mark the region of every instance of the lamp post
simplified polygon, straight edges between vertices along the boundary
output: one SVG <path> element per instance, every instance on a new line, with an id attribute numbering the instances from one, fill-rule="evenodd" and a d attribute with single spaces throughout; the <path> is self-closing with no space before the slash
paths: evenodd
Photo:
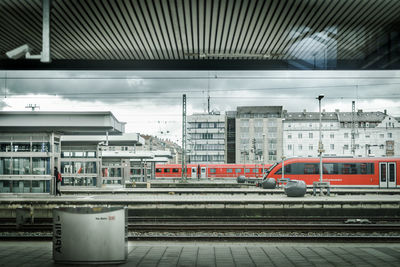
<path id="1" fill-rule="evenodd" d="M 319 167 L 320 175 L 320 183 L 322 183 L 323 179 L 322 158 L 322 153 L 324 152 L 323 148 L 322 139 L 322 132 L 321 134 L 322 122 L 321 105 L 321 100 L 325 97 L 323 96 L 325 95 L 321 94 L 315 99 L 318 99 L 319 103 L 319 142 L 318 149 L 320 160 L 320 169 Z"/>
<path id="2" fill-rule="evenodd" d="M 262 149 L 263 159 L 263 164 L 262 162 L 263 166 L 262 171 L 263 171 L 262 178 L 264 178 L 265 170 L 265 156 L 266 158 L 265 151 L 265 136 L 266 136 L 264 132 L 263 134 L 263 145 Z"/>

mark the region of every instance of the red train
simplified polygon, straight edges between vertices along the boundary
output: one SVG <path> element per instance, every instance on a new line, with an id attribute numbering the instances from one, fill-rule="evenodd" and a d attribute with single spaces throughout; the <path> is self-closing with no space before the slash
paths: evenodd
<path id="1" fill-rule="evenodd" d="M 400 187 L 400 179 L 396 179 L 400 176 L 400 158 L 323 158 L 323 182 L 330 182 L 331 186 L 340 187 L 363 187 L 386 188 L 393 188 Z M 314 181 L 319 181 L 320 177 L 319 172 L 319 158 L 291 158 L 284 161 L 284 178 L 288 178 L 298 180 L 302 180 L 308 185 L 312 185 Z M 267 172 L 267 178 L 273 178 L 277 179 L 282 178 L 282 161 L 273 165 Z"/>
<path id="2" fill-rule="evenodd" d="M 236 178 L 239 176 L 244 176 L 248 178 L 262 178 L 263 166 L 265 171 L 273 165 L 269 164 L 249 164 L 187 164 L 187 177 L 199 179 L 200 178 Z M 182 165 L 176 164 L 156 164 L 156 178 L 177 178 L 181 177 L 182 173 Z"/>

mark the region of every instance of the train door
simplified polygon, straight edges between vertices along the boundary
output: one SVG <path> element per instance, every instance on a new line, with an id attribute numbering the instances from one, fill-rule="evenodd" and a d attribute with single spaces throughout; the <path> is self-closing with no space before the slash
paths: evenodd
<path id="1" fill-rule="evenodd" d="M 191 178 L 197 178 L 197 167 L 191 167 Z"/>
<path id="2" fill-rule="evenodd" d="M 395 188 L 396 186 L 396 166 L 394 162 L 388 162 L 390 163 L 384 162 L 380 162 L 379 165 L 379 170 L 380 188 Z"/>
<path id="3" fill-rule="evenodd" d="M 201 167 L 200 170 L 200 177 L 202 178 L 206 178 L 206 167 Z"/>

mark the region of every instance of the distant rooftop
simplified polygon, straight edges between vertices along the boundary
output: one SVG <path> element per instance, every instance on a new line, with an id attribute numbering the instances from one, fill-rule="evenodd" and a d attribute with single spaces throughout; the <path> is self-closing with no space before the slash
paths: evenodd
<path id="1" fill-rule="evenodd" d="M 288 121 L 298 121 L 302 120 L 306 121 L 313 120 L 319 120 L 319 112 L 289 112 L 285 114 L 285 120 Z M 324 112 L 322 113 L 322 117 L 321 119 L 325 121 L 337 121 L 338 117 L 337 113 L 333 112 Z"/>
<path id="2" fill-rule="evenodd" d="M 108 142 L 110 146 L 117 145 L 123 146 L 127 146 L 138 145 L 138 146 L 143 145 L 144 139 L 137 133 L 125 133 L 121 135 L 111 136 L 108 137 Z M 62 136 L 61 139 L 62 143 L 75 144 L 83 144 L 81 143 L 90 144 L 96 144 L 103 143 L 105 144 L 107 139 L 106 135 L 69 135 L 67 136 Z"/>
<path id="3" fill-rule="evenodd" d="M 37 111 L 0 111 L 0 132 L 16 132 L 20 133 L 45 132 L 58 132 L 64 135 L 98 135 L 104 134 L 107 132 L 111 135 L 115 135 L 122 134 L 125 129 L 125 123 L 117 120 L 111 112 L 105 112 L 101 111 L 97 112 L 59 112 Z"/>
<path id="4" fill-rule="evenodd" d="M 273 113 L 282 112 L 283 107 L 281 106 L 241 106 L 237 107 L 237 113 L 252 113 L 250 114 L 259 113 Z"/>
<path id="5" fill-rule="evenodd" d="M 383 120 L 387 115 L 382 112 L 364 112 L 360 110 L 354 113 L 354 120 L 360 122 L 379 122 Z M 301 112 L 289 112 L 285 113 L 285 120 L 290 121 L 297 121 L 302 120 L 306 121 L 311 120 L 319 120 L 319 112 L 310 112 L 305 111 Z M 338 112 L 322 112 L 322 120 L 328 121 L 352 122 L 352 112 L 342 112 L 336 111 Z"/>

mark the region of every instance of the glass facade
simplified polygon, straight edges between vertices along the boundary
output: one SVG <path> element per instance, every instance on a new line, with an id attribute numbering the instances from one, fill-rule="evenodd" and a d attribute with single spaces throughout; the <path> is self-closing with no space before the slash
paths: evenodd
<path id="1" fill-rule="evenodd" d="M 46 193 L 50 192 L 50 181 L 46 180 L 22 180 L 24 181 L 18 180 L 0 180 L 0 193 Z"/>
<path id="2" fill-rule="evenodd" d="M 46 175 L 50 174 L 50 158 L 32 158 L 32 174 L 37 175 Z"/>

